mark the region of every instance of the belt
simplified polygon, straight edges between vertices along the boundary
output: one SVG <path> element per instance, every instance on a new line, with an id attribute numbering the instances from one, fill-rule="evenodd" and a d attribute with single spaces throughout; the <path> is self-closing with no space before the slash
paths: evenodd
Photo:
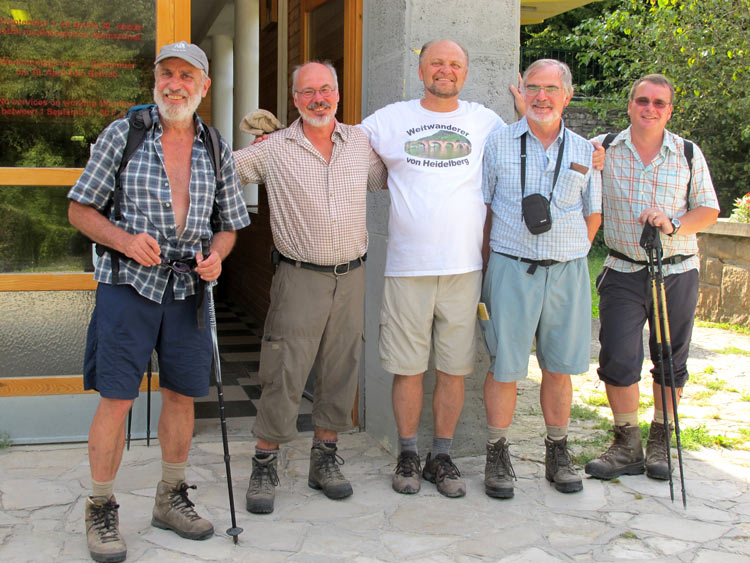
<path id="1" fill-rule="evenodd" d="M 337 264 L 337 265 L 326 266 L 294 260 L 286 257 L 286 256 L 279 254 L 279 260 L 301 268 L 322 272 L 332 273 L 337 276 L 344 275 L 355 269 L 365 262 L 367 258 L 367 252 L 364 255 L 349 262 Z"/>
<path id="2" fill-rule="evenodd" d="M 500 252 L 497 253 L 501 255 L 511 259 L 519 261 L 523 263 L 530 264 L 530 268 L 526 272 L 533 275 L 538 267 L 548 267 L 561 262 L 554 260 L 535 260 L 531 259 L 523 258 Z"/>
<path id="3" fill-rule="evenodd" d="M 696 255 L 690 254 L 692 255 L 675 255 L 662 259 L 662 265 L 676 265 L 688 260 Z M 647 266 L 650 264 L 646 261 L 635 260 L 624 254 L 613 250 L 609 250 L 609 256 L 631 263 L 639 265 Z"/>

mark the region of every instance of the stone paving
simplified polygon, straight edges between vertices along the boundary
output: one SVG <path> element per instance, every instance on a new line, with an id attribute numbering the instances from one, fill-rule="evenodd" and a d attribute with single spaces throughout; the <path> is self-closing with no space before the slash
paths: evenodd
<path id="1" fill-rule="evenodd" d="M 267 516 L 246 513 L 244 498 L 254 445 L 246 419 L 230 419 L 229 430 L 238 525 L 245 529 L 236 546 L 224 532 L 231 524 L 219 427 L 202 424 L 193 444 L 187 478 L 199 488 L 191 494 L 201 514 L 213 521 L 217 534 L 205 542 L 193 542 L 150 526 L 150 514 L 160 467 L 159 444 L 137 441 L 125 452 L 115 488 L 120 507 L 121 529 L 128 546 L 128 561 L 375 562 L 379 561 L 450 562 L 499 561 L 507 562 L 598 561 L 750 562 L 750 452 L 746 449 L 707 448 L 684 452 L 687 499 L 687 510 L 681 505 L 679 473 L 675 473 L 675 503 L 670 501 L 668 483 L 630 475 L 608 483 L 586 478 L 583 492 L 567 495 L 556 492 L 544 479 L 542 437 L 526 430 L 521 418 L 516 417 L 510 450 L 518 479 L 513 500 L 489 499 L 483 489 L 484 456 L 455 459 L 469 487 L 466 498 L 445 499 L 426 481 L 418 495 L 398 495 L 389 488 L 395 459 L 365 433 L 346 433 L 340 437 L 340 455 L 347 461 L 341 470 L 353 482 L 354 496 L 333 502 L 307 486 L 310 433 L 303 433 L 282 452 L 275 512 Z M 89 561 L 83 524 L 83 506 L 89 487 L 87 452 L 84 444 L 69 445 L 21 446 L 0 449 L 0 562 Z M 712 399 L 731 406 L 729 420 L 712 415 L 714 407 L 693 407 L 691 425 L 703 413 L 705 425 L 736 432 L 750 416 L 750 402 L 736 399 L 750 390 L 750 363 L 746 355 L 715 352 L 729 345 L 750 351 L 750 337 L 713 329 L 696 329 L 694 373 L 710 365 L 715 376 L 738 388 L 731 397 L 717 393 Z M 520 387 L 518 414 L 534 415 L 537 383 L 532 377 Z M 595 381 L 590 378 L 576 393 L 576 402 Z M 585 434 L 590 430 L 572 423 L 571 434 Z"/>

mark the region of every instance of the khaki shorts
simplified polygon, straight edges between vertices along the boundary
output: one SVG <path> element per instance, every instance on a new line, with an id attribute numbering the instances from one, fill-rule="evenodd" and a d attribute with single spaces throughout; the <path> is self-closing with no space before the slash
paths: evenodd
<path id="1" fill-rule="evenodd" d="M 462 274 L 438 276 L 386 277 L 381 312 L 379 349 L 383 368 L 392 373 L 402 375 L 416 375 L 427 370 L 431 347 L 434 351 L 436 369 L 449 375 L 467 375 L 473 371 L 475 359 L 475 337 L 478 302 L 481 290 L 481 270 Z"/>

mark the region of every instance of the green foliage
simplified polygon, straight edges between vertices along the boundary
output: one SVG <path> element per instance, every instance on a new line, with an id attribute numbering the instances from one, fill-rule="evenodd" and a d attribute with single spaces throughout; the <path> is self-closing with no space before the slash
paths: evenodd
<path id="1" fill-rule="evenodd" d="M 583 400 L 586 404 L 597 407 L 605 407 L 609 405 L 607 397 L 605 393 L 601 392 L 594 391 L 587 397 L 583 398 Z"/>
<path id="2" fill-rule="evenodd" d="M 672 80 L 676 90 L 673 115 L 668 127 L 672 131 L 697 143 L 706 157 L 724 215 L 728 214 L 734 200 L 746 191 L 750 181 L 750 98 L 750 0 L 620 0 L 608 5 L 601 15 L 585 19 L 567 35 L 563 24 L 557 30 L 551 22 L 527 43 L 552 45 L 579 50 L 578 60 L 583 65 L 594 63 L 601 67 L 602 76 L 593 78 L 578 89 L 584 93 L 596 91 L 601 98 L 591 101 L 591 108 L 602 116 L 609 110 L 621 111 L 620 129 L 629 125 L 624 111 L 630 87 L 637 78 L 650 73 L 662 73 Z"/>
<path id="3" fill-rule="evenodd" d="M 719 328 L 725 330 L 727 330 L 741 334 L 750 335 L 750 327 L 736 324 L 724 323 L 718 323 L 709 321 L 695 320 L 695 326 L 703 327 L 708 328 Z"/>
<path id="4" fill-rule="evenodd" d="M 721 354 L 731 355 L 735 355 L 750 356 L 750 351 L 738 348 L 734 346 L 727 346 L 722 349 L 718 350 L 713 350 L 713 352 Z"/>
<path id="5" fill-rule="evenodd" d="M 695 427 L 681 428 L 681 444 L 684 450 L 697 450 L 703 447 L 714 447 L 731 448 L 744 441 L 727 437 L 723 435 L 713 435 L 709 433 L 704 425 L 701 424 Z M 672 446 L 676 448 L 676 440 L 673 435 Z"/>
<path id="6" fill-rule="evenodd" d="M 8 433 L 4 432 L 0 432 L 0 449 L 4 449 L 10 447 L 13 443 Z"/>
<path id="7" fill-rule="evenodd" d="M 588 264 L 590 280 L 590 286 L 592 305 L 592 318 L 599 318 L 599 296 L 596 287 L 596 279 L 603 266 L 608 250 L 603 245 L 599 246 L 593 246 L 588 256 Z M 600 229 L 597 236 L 604 231 Z"/>
<path id="8" fill-rule="evenodd" d="M 750 191 L 743 196 L 735 200 L 733 209 L 729 219 L 731 222 L 750 223 Z"/>
<path id="9" fill-rule="evenodd" d="M 571 407 L 570 418 L 577 420 L 605 420 L 596 410 L 585 406 L 574 403 Z"/>

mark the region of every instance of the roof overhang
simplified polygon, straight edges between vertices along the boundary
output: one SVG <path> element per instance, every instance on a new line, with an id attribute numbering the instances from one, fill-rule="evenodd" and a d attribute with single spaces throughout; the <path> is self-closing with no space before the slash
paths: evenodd
<path id="1" fill-rule="evenodd" d="M 539 23 L 546 19 L 582 6 L 597 0 L 521 0 L 521 25 Z"/>

